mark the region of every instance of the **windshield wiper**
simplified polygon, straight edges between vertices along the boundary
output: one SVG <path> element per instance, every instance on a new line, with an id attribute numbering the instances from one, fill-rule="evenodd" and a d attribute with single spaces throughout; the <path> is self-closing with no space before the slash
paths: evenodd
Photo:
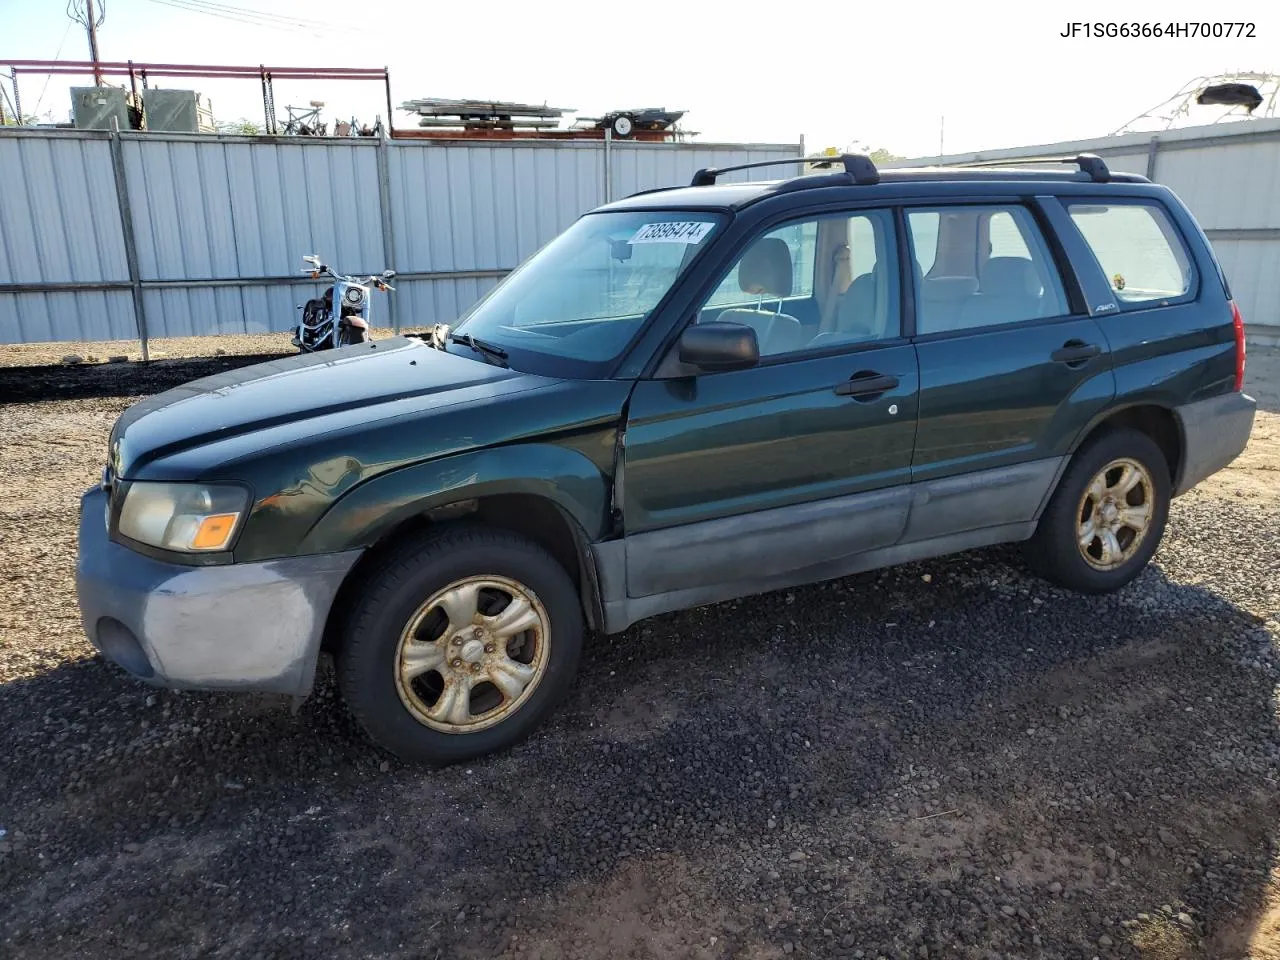
<path id="1" fill-rule="evenodd" d="M 508 352 L 502 348 L 478 339 L 468 334 L 449 333 L 447 338 L 453 342 L 462 344 L 497 362 L 497 364 L 504 367 L 508 366 L 507 362 Z"/>

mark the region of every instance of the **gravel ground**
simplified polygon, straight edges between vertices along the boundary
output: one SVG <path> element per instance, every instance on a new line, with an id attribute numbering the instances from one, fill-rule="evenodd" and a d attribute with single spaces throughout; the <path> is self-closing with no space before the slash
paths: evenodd
<path id="1" fill-rule="evenodd" d="M 813 957 L 1280 958 L 1280 902 L 1271 871 L 1280 847 L 1280 745 L 1275 696 L 1280 674 L 1280 355 L 1253 351 L 1250 370 L 1264 407 L 1246 463 L 1177 502 L 1156 564 L 1117 596 L 1090 599 L 1057 591 L 1026 575 L 1009 549 L 983 551 L 655 619 L 589 647 L 575 693 L 548 725 L 512 753 L 435 773 L 405 767 L 370 748 L 337 707 L 329 675 L 295 716 L 282 698 L 155 692 L 95 658 L 80 631 L 72 585 L 77 494 L 96 478 L 112 421 L 135 397 L 247 358 L 0 372 L 0 543 L 0 905 L 0 957 L 748 958 Z"/>

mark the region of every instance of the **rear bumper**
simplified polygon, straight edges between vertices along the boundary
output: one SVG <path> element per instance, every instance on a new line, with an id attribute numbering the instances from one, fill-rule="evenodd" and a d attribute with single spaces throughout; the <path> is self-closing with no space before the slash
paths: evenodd
<path id="1" fill-rule="evenodd" d="M 1175 478 L 1174 495 L 1178 496 L 1228 465 L 1245 449 L 1251 432 L 1256 410 L 1256 400 L 1242 393 L 1232 393 L 1174 408 L 1182 429 L 1183 453 L 1179 476 Z"/>
<path id="2" fill-rule="evenodd" d="M 304 695 L 310 691 L 325 624 L 337 590 L 361 551 L 255 563 L 197 567 L 170 564 L 144 556 L 108 539 L 104 522 L 105 492 L 94 488 L 81 501 L 77 587 L 83 626 L 90 640 L 104 657 L 151 684 L 173 688 L 249 690 Z"/>

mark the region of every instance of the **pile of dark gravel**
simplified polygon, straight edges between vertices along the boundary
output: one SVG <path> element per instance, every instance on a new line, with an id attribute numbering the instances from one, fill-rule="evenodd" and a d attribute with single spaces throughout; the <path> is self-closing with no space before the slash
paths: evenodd
<path id="1" fill-rule="evenodd" d="M 279 359 L 280 354 L 266 354 L 217 356 L 188 359 L 162 359 L 149 362 L 108 363 L 65 365 L 0 366 L 0 404 L 96 398 L 138 397 L 162 391 L 189 381 L 221 372 L 227 369 Z"/>

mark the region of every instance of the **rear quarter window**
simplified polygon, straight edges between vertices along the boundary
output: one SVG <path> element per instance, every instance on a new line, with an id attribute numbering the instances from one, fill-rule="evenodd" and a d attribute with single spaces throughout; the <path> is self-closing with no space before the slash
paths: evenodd
<path id="1" fill-rule="evenodd" d="M 1194 271 L 1183 241 L 1163 208 L 1153 203 L 1073 203 L 1068 205 L 1068 211 L 1106 274 L 1117 301 L 1122 306 L 1137 306 L 1179 298 L 1191 292 L 1194 281 Z"/>

